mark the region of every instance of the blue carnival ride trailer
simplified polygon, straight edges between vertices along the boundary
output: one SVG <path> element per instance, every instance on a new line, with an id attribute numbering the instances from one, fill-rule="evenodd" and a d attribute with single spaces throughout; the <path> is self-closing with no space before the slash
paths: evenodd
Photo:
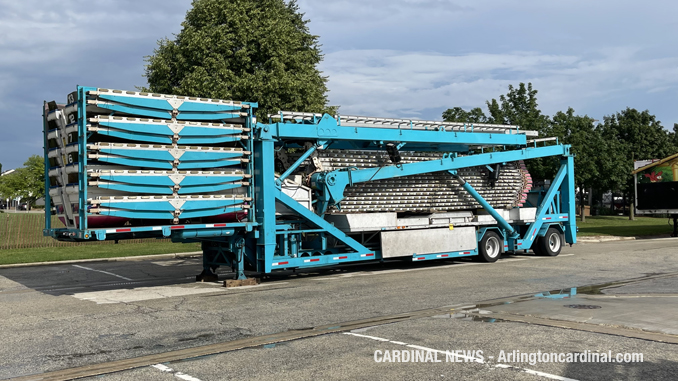
<path id="1" fill-rule="evenodd" d="M 253 113 L 256 104 L 80 87 L 70 103 L 61 108 L 52 102 L 45 115 L 45 150 L 48 194 L 46 211 L 54 208 L 68 227 L 60 230 L 46 226 L 45 234 L 63 240 L 95 240 L 169 236 L 176 242 L 202 242 L 203 254 L 203 279 L 214 278 L 213 270 L 222 265 L 233 267 L 242 280 L 246 269 L 266 274 L 278 269 L 300 269 L 390 258 L 405 258 L 416 261 L 470 256 L 492 263 L 504 252 L 531 249 L 541 255 L 557 255 L 564 243 L 576 243 L 573 158 L 567 146 L 514 126 L 452 123 L 284 112 L 269 116 L 269 123 L 257 123 Z M 535 191 L 523 161 L 543 157 L 558 157 L 561 166 L 547 189 Z M 77 141 L 77 166 L 68 155 L 61 162 L 52 159 L 74 152 L 68 141 Z M 195 147 L 179 145 L 190 136 Z M 54 136 L 63 124 L 63 142 Z M 67 135 L 77 125 L 77 138 Z"/>

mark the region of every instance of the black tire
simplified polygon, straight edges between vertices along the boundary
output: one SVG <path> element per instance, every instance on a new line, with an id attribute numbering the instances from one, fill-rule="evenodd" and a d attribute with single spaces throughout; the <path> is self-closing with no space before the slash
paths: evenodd
<path id="1" fill-rule="evenodd" d="M 537 255 L 544 256 L 555 256 L 559 255 L 561 251 L 564 244 L 564 235 L 557 229 L 551 226 L 543 237 L 539 237 L 533 246 L 533 249 Z"/>
<path id="2" fill-rule="evenodd" d="M 501 256 L 503 249 L 503 239 L 496 232 L 492 231 L 487 231 L 479 243 L 478 250 L 479 254 L 476 258 L 480 261 L 490 263 L 496 262 Z"/>

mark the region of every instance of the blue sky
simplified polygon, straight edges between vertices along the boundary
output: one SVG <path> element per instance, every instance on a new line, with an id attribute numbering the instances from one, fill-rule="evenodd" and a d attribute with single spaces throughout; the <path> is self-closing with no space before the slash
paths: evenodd
<path id="1" fill-rule="evenodd" d="M 678 2 L 671 1 L 583 0 L 556 1 L 444 0 L 299 0 L 299 6 L 309 20 L 311 32 L 318 35 L 326 58 L 320 67 L 329 78 L 330 104 L 341 106 L 340 113 L 392 117 L 439 119 L 442 111 L 453 106 L 468 108 L 483 106 L 485 101 L 505 93 L 508 85 L 531 81 L 538 92 L 539 107 L 548 115 L 572 106 L 577 112 L 599 119 L 628 107 L 650 110 L 669 130 L 678 120 Z M 20 166 L 29 155 L 42 153 L 41 110 L 42 100 L 61 100 L 78 85 L 126 89 L 143 84 L 143 57 L 152 53 L 158 39 L 177 33 L 191 0 L 61 0 L 56 7 L 51 2 L 28 0 L 16 1 L 0 0 L 0 162 L 5 170 Z"/>

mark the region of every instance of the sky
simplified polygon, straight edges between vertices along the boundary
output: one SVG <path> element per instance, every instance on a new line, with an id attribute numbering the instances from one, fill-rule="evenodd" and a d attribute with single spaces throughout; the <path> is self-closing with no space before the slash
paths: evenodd
<path id="1" fill-rule="evenodd" d="M 506 93 L 508 86 L 530 81 L 538 92 L 539 107 L 547 115 L 572 108 L 597 120 L 629 107 L 651 111 L 669 130 L 678 120 L 678 2 L 666 0 L 635 1 L 621 0 L 518 1 L 486 0 L 298 0 L 300 10 L 305 13 L 311 33 L 318 36 L 325 56 L 320 68 L 328 79 L 330 105 L 339 105 L 342 114 L 439 120 L 444 109 L 458 106 L 467 109 L 485 106 L 485 101 Z M 62 101 L 78 85 L 129 90 L 145 85 L 143 57 L 152 54 L 158 40 L 179 33 L 186 12 L 191 6 L 191 0 L 62 0 L 57 3 L 33 0 L 0 0 L 0 162 L 5 170 L 18 167 L 32 154 L 43 154 L 41 107 L 43 100 Z"/>

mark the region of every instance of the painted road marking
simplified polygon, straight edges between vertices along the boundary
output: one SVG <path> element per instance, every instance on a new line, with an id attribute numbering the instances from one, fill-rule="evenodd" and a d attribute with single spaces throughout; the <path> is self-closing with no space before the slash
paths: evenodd
<path id="1" fill-rule="evenodd" d="M 121 289 L 100 291 L 76 293 L 72 296 L 80 300 L 91 301 L 100 304 L 105 304 L 126 303 L 149 300 L 210 293 L 225 292 L 225 288 L 218 289 L 211 287 L 194 286 L 190 287 L 162 286 L 155 286 L 151 287 L 142 287 L 130 289 Z"/>
<path id="2" fill-rule="evenodd" d="M 131 281 L 134 280 L 120 275 L 105 271 L 101 270 L 99 270 L 83 266 L 77 265 L 73 265 L 73 267 L 74 267 L 91 271 L 98 272 L 116 277 L 126 280 Z"/>
<path id="3" fill-rule="evenodd" d="M 172 266 L 193 266 L 197 265 L 195 261 L 189 261 L 185 260 L 181 259 L 183 260 L 170 260 L 158 262 L 151 262 L 152 264 L 165 267 Z"/>
<path id="4" fill-rule="evenodd" d="M 349 335 L 354 336 L 370 339 L 383 342 L 388 342 L 397 345 L 405 346 L 411 348 L 447 355 L 448 352 L 438 350 L 421 346 L 409 344 L 403 342 L 397 341 L 392 341 L 388 339 L 382 338 L 350 332 L 344 332 L 345 335 Z M 471 361 L 483 364 L 484 362 L 482 359 L 470 356 L 463 355 L 452 352 L 448 355 Z"/>
<path id="5" fill-rule="evenodd" d="M 172 373 L 175 377 L 188 381 L 202 381 L 199 379 L 183 373 L 174 371 L 173 369 L 166 366 L 162 364 L 156 364 L 151 366 L 157 369 L 163 371 L 161 372 Z"/>
<path id="6" fill-rule="evenodd" d="M 345 335 L 360 337 L 382 342 L 387 342 L 392 344 L 404 346 L 410 348 L 441 354 L 447 356 L 453 356 L 462 359 L 475 362 L 477 363 L 490 365 L 485 362 L 482 359 L 470 356 L 461 355 L 454 352 L 444 351 L 412 344 L 408 344 L 403 342 L 390 340 L 383 338 L 351 332 L 344 332 Z M 494 367 L 501 369 L 511 369 L 542 377 L 561 381 L 577 381 L 577 380 L 556 375 L 524 368 L 522 368 L 504 364 L 495 364 Z"/>

